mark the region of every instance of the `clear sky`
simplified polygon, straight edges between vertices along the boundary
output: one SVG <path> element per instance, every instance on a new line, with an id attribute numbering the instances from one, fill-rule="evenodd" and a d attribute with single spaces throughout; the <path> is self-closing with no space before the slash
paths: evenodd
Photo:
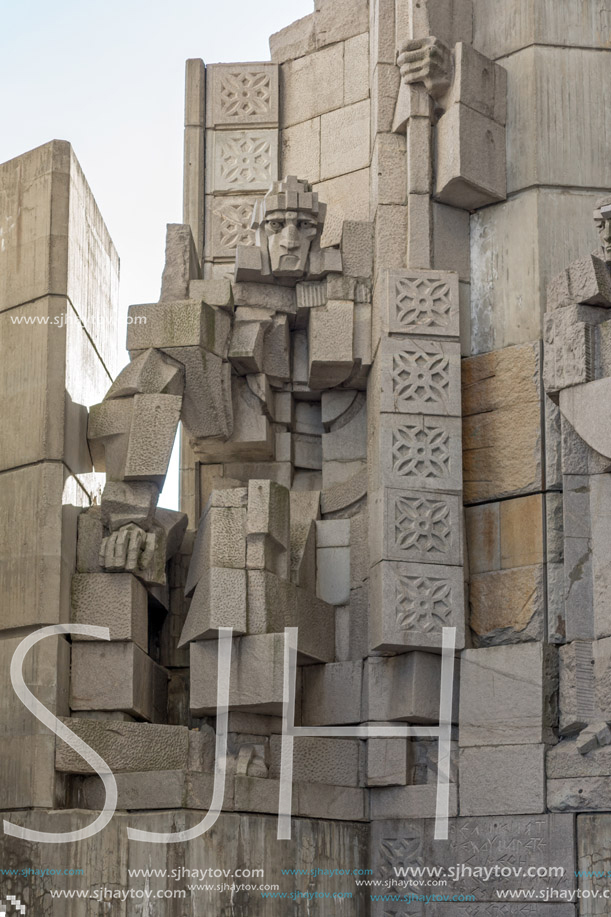
<path id="1" fill-rule="evenodd" d="M 153 302 L 158 299 L 163 261 L 166 223 L 182 221 L 182 137 L 184 93 L 184 63 L 187 58 L 202 58 L 205 62 L 269 60 L 268 36 L 314 10 L 312 0 L 123 0 L 0 0 L 0 163 L 55 138 L 71 141 L 121 258 L 121 300 L 123 311 L 133 302 Z M 175 506 L 177 489 L 176 455 L 164 496 L 163 505 Z M 123 342 L 126 334 L 122 326 L 117 333 Z"/>

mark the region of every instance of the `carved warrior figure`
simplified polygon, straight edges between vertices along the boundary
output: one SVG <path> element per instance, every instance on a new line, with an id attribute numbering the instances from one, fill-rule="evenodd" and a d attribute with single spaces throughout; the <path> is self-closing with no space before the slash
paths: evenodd
<path id="1" fill-rule="evenodd" d="M 600 251 L 575 261 L 549 284 L 547 294 L 547 312 L 545 318 L 545 346 L 544 379 L 547 394 L 559 405 L 561 413 L 588 446 L 596 452 L 606 471 L 611 470 L 611 431 L 606 417 L 611 389 L 611 365 L 608 342 L 608 322 L 611 317 L 611 195 L 597 201 L 593 215 L 600 239 Z"/>
<path id="2" fill-rule="evenodd" d="M 167 261 L 160 303 L 133 307 L 127 340 L 132 362 L 117 377 L 102 403 L 91 409 L 88 436 L 96 467 L 108 475 L 101 506 L 90 510 L 81 527 L 81 539 L 88 524 L 98 526 L 100 571 L 134 573 L 149 586 L 164 585 L 166 562 L 179 548 L 187 523 L 186 515 L 156 508 L 179 419 L 183 423 L 198 461 L 212 467 L 213 504 L 200 521 L 185 593 L 194 595 L 182 642 L 216 635 L 218 626 L 232 625 L 237 634 L 251 632 L 238 596 L 226 621 L 216 610 L 227 602 L 228 580 L 256 568 L 285 592 L 279 601 L 297 610 L 290 622 L 303 628 L 299 651 L 307 654 L 308 634 L 298 616 L 303 612 L 334 647 L 333 617 L 327 604 L 316 597 L 314 528 L 319 517 L 319 493 L 322 489 L 322 405 L 349 420 L 365 408 L 364 390 L 370 361 L 355 342 L 354 323 L 356 280 L 342 276 L 340 250 L 320 248 L 326 208 L 309 184 L 291 176 L 273 185 L 254 211 L 255 246 L 238 246 L 234 281 L 186 279 L 181 299 L 171 281 L 172 266 L 189 264 L 190 228 L 169 226 Z M 214 547 L 224 526 L 232 525 L 239 514 L 233 558 L 217 560 Z M 338 406 L 324 401 L 328 390 L 341 389 Z M 264 625 L 254 633 L 280 631 L 286 622 Z M 267 598 L 263 599 L 263 615 L 275 614 Z M 313 650 L 311 658 L 327 661 L 328 649 L 322 656 Z M 296 535 L 293 513 L 302 526 Z"/>

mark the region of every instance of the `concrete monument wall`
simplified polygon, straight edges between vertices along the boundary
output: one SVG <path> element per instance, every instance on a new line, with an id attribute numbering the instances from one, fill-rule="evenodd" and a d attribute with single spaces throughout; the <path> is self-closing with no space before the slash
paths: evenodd
<path id="1" fill-rule="evenodd" d="M 127 343 L 131 362 L 116 376 L 111 321 L 115 309 L 116 257 L 68 146 L 57 141 L 0 167 L 0 292 L 4 386 L 15 421 L 0 450 L 7 493 L 3 672 L 26 628 L 61 621 L 110 627 L 110 640 L 73 638 L 32 654 L 32 682 L 72 731 L 100 754 L 116 776 L 119 808 L 111 827 L 78 848 L 94 883 L 124 885 L 128 866 L 186 864 L 210 856 L 227 868 L 264 866 L 266 881 L 285 881 L 281 868 L 370 868 L 393 894 L 419 893 L 417 883 L 398 884 L 397 867 L 563 867 L 563 876 L 464 878 L 442 888 L 454 900 L 382 902 L 353 882 L 321 880 L 318 892 L 351 891 L 340 912 L 358 915 L 527 915 L 547 917 L 606 914 L 603 899 L 575 897 L 598 883 L 575 869 L 609 869 L 611 782 L 608 520 L 611 516 L 608 317 L 611 313 L 611 216 L 608 101 L 609 13 L 591 0 L 316 0 L 314 12 L 270 37 L 271 61 L 186 65 L 184 223 L 170 225 L 159 303 L 131 306 Z M 26 826 L 81 827 L 103 806 L 105 792 L 92 767 L 74 750 L 31 724 L 6 683 L 3 807 Z M 292 841 L 275 838 L 287 726 L 285 628 L 297 628 Z M 237 900 L 226 890 L 213 897 L 154 902 L 150 914 L 282 914 L 286 906 L 253 893 Z M 126 838 L 127 826 L 164 833 L 186 830 L 214 811 L 215 780 L 224 783 L 223 814 L 203 837 L 166 846 Z M 440 718 L 443 634 L 453 632 L 455 659 L 447 763 L 432 732 Z M 181 513 L 156 506 L 178 423 L 182 422 Z M 14 324 L 11 315 L 55 314 L 61 307 L 83 318 L 77 329 Z M 437 786 L 447 767 L 450 781 L 448 839 L 435 839 Z M 540 891 L 538 901 L 502 904 L 498 891 Z M 217 683 L 227 671 L 227 748 Z M 30 858 L 33 852 L 4 837 L 6 857 Z M 233 628 L 231 664 L 220 665 L 228 627 Z M 308 914 L 332 914 L 327 900 L 311 899 Z M 44 914 L 67 913 L 46 894 Z M 135 915 L 141 905 L 124 900 L 120 914 Z M 280 890 L 310 889 L 301 876 Z M 403 728 L 400 738 L 368 731 Z"/>

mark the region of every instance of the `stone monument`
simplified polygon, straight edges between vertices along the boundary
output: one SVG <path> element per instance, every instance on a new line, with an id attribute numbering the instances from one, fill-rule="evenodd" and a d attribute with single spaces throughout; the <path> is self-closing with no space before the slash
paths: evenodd
<path id="1" fill-rule="evenodd" d="M 65 624 L 65 632 L 36 644 L 24 667 L 25 683 L 55 716 L 104 760 L 116 778 L 117 812 L 104 831 L 76 844 L 49 846 L 5 834 L 0 843 L 5 863 L 81 863 L 86 873 L 59 888 L 146 888 L 139 867 L 161 870 L 146 886 L 165 893 L 185 889 L 175 866 L 262 869 L 265 883 L 291 895 L 291 913 L 335 914 L 338 907 L 356 917 L 603 916 L 603 899 L 579 894 L 607 887 L 587 869 L 611 869 L 611 564 L 608 555 L 611 508 L 611 210 L 608 105 L 601 90 L 609 61 L 609 14 L 593 1 L 503 0 L 316 0 L 314 12 L 270 37 L 271 61 L 212 64 L 186 62 L 184 223 L 169 225 L 159 302 L 130 306 L 127 335 L 130 363 L 118 373 L 108 319 L 116 313 L 117 257 L 70 147 L 57 140 L 0 167 L 0 347 L 8 368 L 2 386 L 10 407 L 25 399 L 37 423 L 16 420 L 0 450 L 5 506 L 2 546 L 3 810 L 6 820 L 27 830 L 66 832 L 85 828 L 105 804 L 106 789 L 87 760 L 23 709 L 10 684 L 11 659 L 21 640 L 46 625 Z M 288 913 L 285 901 L 229 886 L 170 900 L 123 900 L 120 913 L 194 917 L 214 913 L 268 917 Z M 58 877 L 10 879 L 6 888 L 48 917 L 66 913 L 66 901 L 50 897 Z M 278 830 L 288 716 L 294 716 L 290 840 Z M 157 505 L 178 428 L 181 439 L 180 512 Z M 80 315 L 80 330 L 14 323 L 12 317 L 62 310 Z M 447 867 L 442 897 L 417 898 L 430 892 L 402 869 Z M 447 770 L 450 782 L 445 836 L 438 831 L 438 785 Z M 448 690 L 449 762 L 436 735 Z M 134 833 L 193 833 L 177 843 L 147 843 Z M 449 632 L 455 656 L 453 681 L 442 677 Z M 290 638 L 296 640 L 294 697 L 287 676 Z M 232 635 L 224 701 L 221 688 L 228 629 Z M 70 902 L 73 917 L 94 913 L 81 901 Z M 363 869 L 380 887 L 355 883 Z M 502 868 L 484 880 L 474 867 Z"/>

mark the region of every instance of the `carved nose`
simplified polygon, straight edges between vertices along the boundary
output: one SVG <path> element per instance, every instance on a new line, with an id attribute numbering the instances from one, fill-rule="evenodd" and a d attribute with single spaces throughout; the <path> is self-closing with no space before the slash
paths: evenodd
<path id="1" fill-rule="evenodd" d="M 288 250 L 293 250 L 299 247 L 300 243 L 299 234 L 295 226 L 287 226 L 282 233 L 282 240 L 281 238 L 282 247 Z"/>
<path id="2" fill-rule="evenodd" d="M 604 224 L 603 237 L 605 241 L 611 242 L 611 220 L 606 220 Z"/>

